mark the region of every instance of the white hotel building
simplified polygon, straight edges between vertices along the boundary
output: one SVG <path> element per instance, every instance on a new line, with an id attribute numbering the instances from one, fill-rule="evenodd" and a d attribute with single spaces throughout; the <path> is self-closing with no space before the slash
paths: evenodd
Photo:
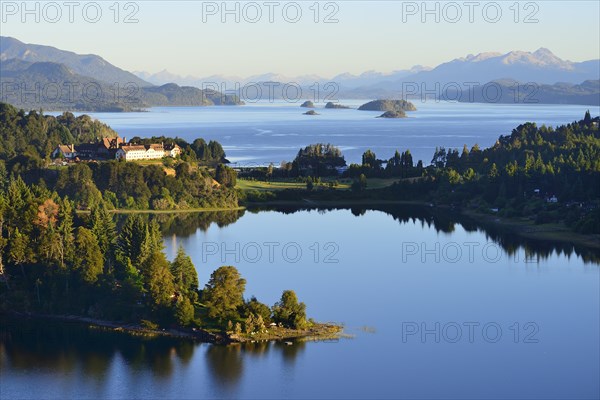
<path id="1" fill-rule="evenodd" d="M 123 145 L 117 150 L 115 155 L 116 159 L 124 159 L 125 161 L 146 160 L 159 159 L 165 157 L 172 157 L 174 158 L 181 154 L 181 149 L 177 144 L 165 146 L 161 144 L 137 145 L 127 144 L 129 145 Z"/>

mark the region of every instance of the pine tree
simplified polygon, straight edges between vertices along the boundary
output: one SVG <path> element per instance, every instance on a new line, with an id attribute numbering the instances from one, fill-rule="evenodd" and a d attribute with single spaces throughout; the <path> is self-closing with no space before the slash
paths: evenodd
<path id="1" fill-rule="evenodd" d="M 5 273 L 4 264 L 3 260 L 5 252 L 5 248 L 7 244 L 7 241 L 4 237 L 4 215 L 7 208 L 6 200 L 3 192 L 0 191 L 0 279 L 4 280 L 8 290 L 9 287 L 8 278 Z M 0 185 L 0 190 L 3 189 Z"/>
<path id="2" fill-rule="evenodd" d="M 184 249 L 180 245 L 176 256 L 171 265 L 171 271 L 177 290 L 181 292 L 184 296 L 190 300 L 193 305 L 198 299 L 198 276 L 194 265 L 190 257 L 186 254 Z"/>
<path id="3" fill-rule="evenodd" d="M 147 259 L 142 266 L 142 274 L 144 278 L 144 286 L 149 296 L 150 304 L 154 309 L 158 309 L 162 307 L 169 307 L 175 296 L 175 286 L 173 280 L 173 276 L 170 271 L 169 264 L 163 252 L 158 251 L 154 251 Z"/>
<path id="4" fill-rule="evenodd" d="M 96 282 L 103 271 L 104 260 L 97 239 L 91 230 L 84 227 L 79 227 L 76 232 L 75 243 L 75 256 L 74 269 L 79 272 L 81 277 L 84 282 L 92 284 Z"/>
<path id="5" fill-rule="evenodd" d="M 57 231 L 61 239 L 61 267 L 64 269 L 73 264 L 75 247 L 74 243 L 73 222 L 73 206 L 66 196 L 65 198 L 59 200 L 59 207 Z"/>
<path id="6" fill-rule="evenodd" d="M 108 210 L 104 201 L 91 208 L 90 221 L 90 228 L 98 240 L 99 247 L 104 255 L 107 263 L 112 261 L 116 239 L 116 227 L 112 217 Z"/>

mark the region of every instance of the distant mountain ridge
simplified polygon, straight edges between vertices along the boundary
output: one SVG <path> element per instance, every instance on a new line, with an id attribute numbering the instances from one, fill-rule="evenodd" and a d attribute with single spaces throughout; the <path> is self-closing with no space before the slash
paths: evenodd
<path id="1" fill-rule="evenodd" d="M 524 104 L 575 104 L 600 106 L 600 80 L 588 80 L 578 84 L 563 83 L 535 85 L 519 82 L 512 80 L 497 80 L 465 92 L 449 91 L 443 96 L 441 100 L 456 100 L 460 102 L 488 103 L 511 104 L 517 103 Z M 484 87 L 493 85 L 497 88 L 490 91 L 493 95 L 485 94 Z"/>
<path id="2" fill-rule="evenodd" d="M 51 62 L 30 62 L 17 59 L 0 60 L 0 84 L 0 101 L 9 103 L 17 107 L 51 110 L 96 111 L 129 111 L 144 107 L 142 101 L 138 98 L 130 98 L 116 95 L 111 85 L 87 76 L 79 75 L 63 64 Z"/>
<path id="3" fill-rule="evenodd" d="M 358 98 L 398 98 L 403 95 L 403 91 L 418 89 L 415 95 L 419 94 L 422 87 L 426 90 L 436 90 L 436 84 L 440 89 L 449 84 L 467 87 L 475 83 L 481 86 L 494 81 L 515 81 L 523 83 L 532 82 L 543 88 L 543 95 L 541 101 L 549 101 L 553 103 L 562 103 L 571 101 L 586 102 L 583 104 L 595 104 L 594 92 L 589 92 L 590 85 L 585 85 L 581 82 L 600 80 L 600 60 L 573 62 L 561 59 L 546 48 L 540 48 L 534 52 L 520 51 L 512 51 L 507 53 L 491 52 L 472 54 L 443 63 L 433 68 L 417 65 L 409 69 L 385 73 L 370 71 L 357 75 L 346 73 L 339 74 L 329 79 L 315 75 L 305 75 L 297 77 L 287 77 L 274 73 L 250 76 L 245 78 L 214 75 L 206 78 L 190 77 L 181 77 L 164 70 L 156 74 L 136 73 L 140 76 L 154 83 L 163 83 L 167 78 L 182 84 L 189 84 L 200 87 L 209 82 L 224 84 L 228 90 L 235 89 L 236 82 L 243 86 L 250 82 L 265 83 L 263 82 L 298 83 L 302 88 L 303 93 L 312 93 L 309 87 L 316 82 L 323 86 L 330 82 L 337 84 L 337 91 L 336 95 L 338 99 Z M 585 90 L 575 89 L 575 94 L 564 88 L 560 88 L 560 83 L 571 85 L 584 85 Z M 554 90 L 548 87 L 552 85 L 559 85 Z M 329 98 L 321 101 L 336 100 Z"/>
<path id="4" fill-rule="evenodd" d="M 278 82 L 296 82 L 301 85 L 329 81 L 338 83 L 345 89 L 353 89 L 365 86 L 377 86 L 401 82 L 464 82 L 477 81 L 482 84 L 493 80 L 506 78 L 524 82 L 534 82 L 544 84 L 553 84 L 559 82 L 576 83 L 600 78 L 600 59 L 581 62 L 573 62 L 561 59 L 546 48 L 541 48 L 533 52 L 513 51 L 508 53 L 490 52 L 472 54 L 443 63 L 433 68 L 417 65 L 410 69 L 384 73 L 371 70 L 358 75 L 342 73 L 330 78 L 321 77 L 317 75 L 285 76 L 274 73 L 250 76 L 245 78 L 215 75 L 207 77 L 182 77 L 164 70 L 158 73 L 136 72 L 138 76 L 156 84 L 164 84 L 168 80 L 181 84 L 209 82 L 241 83 L 273 81 Z"/>
<path id="5" fill-rule="evenodd" d="M 97 55 L 80 55 L 48 46 L 26 44 L 9 37 L 0 37 L 0 101 L 8 102 L 18 107 L 52 110 L 97 111 L 130 111 L 155 106 L 188 106 L 233 105 L 242 104 L 236 96 L 222 94 L 213 90 L 203 90 L 193 87 L 180 86 L 173 83 L 155 86 L 131 73 L 116 67 Z"/>
<path id="6" fill-rule="evenodd" d="M 173 83 L 157 86 L 139 87 L 135 85 L 123 87 L 116 91 L 113 85 L 87 76 L 79 75 L 64 65 L 51 62 L 38 62 L 32 63 L 22 60 L 11 59 L 0 62 L 1 84 L 0 99 L 21 108 L 42 108 L 48 110 L 105 111 L 131 111 L 153 106 L 190 106 L 233 105 L 240 104 L 238 97 L 226 95 L 210 90 L 203 90 L 193 87 L 182 87 Z M 24 86 L 28 90 L 21 90 Z"/>
<path id="7" fill-rule="evenodd" d="M 12 101 L 4 96 L 13 90 L 16 84 L 26 87 L 31 83 L 64 85 L 72 81 L 98 86 L 103 94 L 95 103 L 81 95 L 70 98 L 68 104 L 26 100 L 12 104 L 21 107 L 62 109 L 87 111 L 108 110 L 129 110 L 154 106 L 193 106 L 223 104 L 228 105 L 243 104 L 238 97 L 245 93 L 235 92 L 236 83 L 243 86 L 253 82 L 264 86 L 263 94 L 271 92 L 268 83 L 297 83 L 302 89 L 301 100 L 311 99 L 322 102 L 353 98 L 381 98 L 396 99 L 419 95 L 420 90 L 439 90 L 448 84 L 462 86 L 476 84 L 482 86 L 490 82 L 519 82 L 520 86 L 532 81 L 540 87 L 540 102 L 568 104 L 596 104 L 600 91 L 594 83 L 600 78 L 600 60 L 573 62 L 559 58 L 546 48 L 541 48 L 533 52 L 513 51 L 507 53 L 489 52 L 457 58 L 432 68 L 417 65 L 409 69 L 387 73 L 368 71 L 358 75 L 343 73 L 329 79 L 316 75 L 287 76 L 271 72 L 242 78 L 233 76 L 214 75 L 203 78 L 188 76 L 182 77 L 165 70 L 155 74 L 141 72 L 131 73 L 113 65 L 99 56 L 91 54 L 82 55 L 48 46 L 24 43 L 14 38 L 0 36 L 0 82 L 12 84 L 10 91 L 3 86 L 0 101 Z M 319 84 L 320 99 L 313 99 L 315 82 Z M 282 99 L 281 85 L 275 92 L 275 98 Z M 407 84 L 411 86 L 412 93 L 408 93 Z M 128 84 L 133 84 L 134 90 L 129 90 Z M 225 88 L 227 95 L 218 93 Z M 507 102 L 509 97 L 503 97 L 502 101 Z M 439 92 L 440 99 L 446 94 Z M 118 92 L 113 88 L 118 83 Z"/>
<path id="8" fill-rule="evenodd" d="M 545 48 L 540 48 L 534 52 L 514 51 L 505 54 L 493 53 L 483 53 L 455 59 L 449 62 L 444 63 L 429 71 L 424 71 L 406 77 L 405 81 L 432 83 L 437 82 L 443 83 L 454 82 L 462 83 L 467 82 L 478 82 L 482 84 L 498 79 L 511 79 L 522 82 L 535 82 L 541 84 L 554 84 L 558 82 L 579 83 L 587 80 L 600 78 L 600 60 L 594 60 L 582 62 L 573 62 L 561 59 Z"/>
<path id="9" fill-rule="evenodd" d="M 130 72 L 126 71 L 111 64 L 99 56 L 91 54 L 81 55 L 68 51 L 61 50 L 54 47 L 34 44 L 27 44 L 11 37 L 0 36 L 0 61 L 5 61 L 11 59 L 17 59 L 33 63 L 38 62 L 51 62 L 63 64 L 72 70 L 76 74 L 92 77 L 103 82 L 112 83 L 118 82 L 124 84 L 130 82 L 142 87 L 152 85 Z"/>
<path id="10" fill-rule="evenodd" d="M 173 82 L 183 85 L 190 85 L 200 87 L 204 84 L 210 83 L 225 84 L 227 88 L 233 89 L 237 83 L 242 86 L 252 83 L 276 82 L 287 83 L 296 83 L 302 86 L 309 86 L 317 82 L 322 83 L 335 82 L 346 87 L 357 87 L 374 81 L 398 79 L 418 72 L 430 70 L 431 68 L 418 65 L 406 70 L 400 70 L 389 73 L 383 73 L 375 71 L 368 71 L 358 75 L 348 73 L 344 73 L 337 75 L 330 79 L 314 74 L 310 74 L 298 76 L 287 76 L 275 73 L 268 73 L 243 77 L 236 76 L 214 75 L 203 77 L 194 77 L 189 75 L 184 77 L 165 70 L 155 73 L 151 73 L 143 71 L 134 71 L 133 73 L 145 80 L 154 84 L 159 85 L 169 82 Z"/>

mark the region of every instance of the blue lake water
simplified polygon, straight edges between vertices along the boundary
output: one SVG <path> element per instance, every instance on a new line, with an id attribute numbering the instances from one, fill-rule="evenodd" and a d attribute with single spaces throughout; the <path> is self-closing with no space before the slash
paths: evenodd
<path id="1" fill-rule="evenodd" d="M 180 244 L 191 255 L 203 286 L 212 271 L 221 265 L 236 265 L 247 281 L 246 294 L 272 305 L 284 289 L 294 289 L 307 306 L 308 315 L 319 321 L 341 321 L 350 337 L 334 342 L 270 343 L 228 347 L 174 342 L 154 342 L 51 327 L 45 324 L 20 329 L 4 325 L 0 336 L 1 398 L 15 398 L 405 398 L 598 398 L 600 394 L 600 275 L 599 264 L 569 247 L 522 242 L 512 237 L 487 233 L 471 223 L 453 221 L 446 215 L 431 216 L 427 210 L 389 212 L 340 209 L 331 211 L 249 212 L 221 223 L 174 221 L 165 233 L 165 250 L 171 258 Z"/>
<path id="2" fill-rule="evenodd" d="M 483 148 L 492 145 L 500 135 L 507 135 L 518 125 L 527 121 L 554 126 L 581 119 L 588 108 L 595 115 L 600 114 L 600 107 L 571 105 L 503 104 L 485 104 L 415 101 L 418 111 L 408 113 L 409 119 L 387 119 L 375 118 L 382 112 L 360 111 L 353 109 L 324 109 L 321 105 L 317 105 L 318 116 L 301 115 L 308 109 L 298 107 L 300 103 L 272 102 L 267 101 L 238 107 L 226 106 L 202 107 L 157 107 L 141 113 L 92 113 L 91 115 L 110 125 L 122 136 L 130 138 L 134 136 L 178 136 L 191 142 L 198 137 L 222 142 L 230 161 L 246 165 L 266 165 L 271 162 L 278 166 L 282 160 L 292 161 L 300 148 L 312 143 L 328 142 L 341 147 L 348 162 L 359 162 L 364 151 L 370 148 L 382 159 L 389 159 L 396 149 L 403 150 L 410 149 L 415 160 L 422 159 L 425 164 L 429 164 L 436 146 L 459 148 L 466 144 L 470 147 L 477 143 Z M 369 100 L 347 100 L 340 103 L 356 108 Z"/>

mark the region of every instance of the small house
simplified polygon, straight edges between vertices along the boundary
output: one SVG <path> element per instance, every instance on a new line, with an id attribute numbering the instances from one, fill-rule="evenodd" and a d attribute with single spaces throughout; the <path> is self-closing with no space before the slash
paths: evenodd
<path id="1" fill-rule="evenodd" d="M 76 158 L 77 156 L 77 152 L 75 149 L 74 143 L 70 145 L 58 145 L 52 153 L 51 156 L 54 159 L 59 158 L 63 158 L 68 160 L 72 160 Z"/>
<path id="2" fill-rule="evenodd" d="M 164 146 L 164 150 L 165 156 L 169 156 L 173 158 L 175 158 L 181 155 L 181 147 L 174 143 L 172 144 L 168 144 Z"/>

